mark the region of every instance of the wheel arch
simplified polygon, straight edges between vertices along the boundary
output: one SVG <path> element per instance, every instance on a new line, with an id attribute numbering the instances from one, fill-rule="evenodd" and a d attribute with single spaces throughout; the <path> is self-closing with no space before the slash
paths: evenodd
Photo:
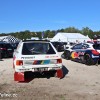
<path id="1" fill-rule="evenodd" d="M 87 50 L 84 54 L 84 57 L 87 53 L 88 54 L 91 56 L 93 55 L 90 54 L 92 54 L 91 50 Z"/>
<path id="2" fill-rule="evenodd" d="M 90 49 L 89 51 L 85 52 L 84 56 L 84 60 L 86 65 L 94 65 L 98 62 L 96 61 L 92 58 L 92 53 Z M 87 60 L 86 55 L 90 56 L 90 61 L 91 59 L 90 63 L 87 63 L 86 60 Z M 88 59 L 88 61 L 89 61 L 89 60 Z"/>

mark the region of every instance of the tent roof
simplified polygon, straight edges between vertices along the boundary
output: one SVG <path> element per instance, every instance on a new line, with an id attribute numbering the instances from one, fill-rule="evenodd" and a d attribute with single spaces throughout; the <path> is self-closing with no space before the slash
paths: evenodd
<path id="1" fill-rule="evenodd" d="M 4 39 L 5 38 L 9 36 L 0 36 L 0 40 Z"/>
<path id="2" fill-rule="evenodd" d="M 51 41 L 67 41 L 65 42 L 69 41 L 73 41 L 81 39 L 80 40 L 82 39 L 87 40 L 87 39 L 89 40 L 91 39 L 87 36 L 85 36 L 79 33 L 62 33 L 60 32 L 56 34 Z"/>
<path id="3" fill-rule="evenodd" d="M 60 34 L 65 37 L 70 38 L 87 38 L 87 36 L 85 36 L 79 33 L 57 33 Z"/>

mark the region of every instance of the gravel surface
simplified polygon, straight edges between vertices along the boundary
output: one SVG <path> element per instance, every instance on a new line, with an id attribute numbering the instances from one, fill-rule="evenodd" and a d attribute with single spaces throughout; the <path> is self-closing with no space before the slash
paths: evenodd
<path id="1" fill-rule="evenodd" d="M 65 76 L 61 79 L 53 77 L 48 77 L 45 75 L 41 77 L 41 75 L 37 75 L 37 76 L 28 82 L 24 82 L 20 83 L 19 82 L 15 82 L 13 77 L 14 73 L 13 66 L 12 68 L 13 63 L 11 62 L 13 62 L 12 58 L 8 59 L 4 59 L 1 61 L 0 62 L 0 100 L 38 100 L 100 100 L 100 65 L 96 66 L 87 66 L 83 64 L 68 60 L 63 59 L 63 71 Z"/>

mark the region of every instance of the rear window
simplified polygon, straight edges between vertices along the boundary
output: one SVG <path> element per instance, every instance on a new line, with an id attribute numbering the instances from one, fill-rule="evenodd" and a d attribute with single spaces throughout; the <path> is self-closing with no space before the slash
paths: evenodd
<path id="1" fill-rule="evenodd" d="M 9 44 L 8 44 L 3 45 L 7 48 L 11 48 L 13 47 Z"/>
<path id="2" fill-rule="evenodd" d="M 94 44 L 93 47 L 95 49 L 100 50 L 100 44 Z"/>
<path id="3" fill-rule="evenodd" d="M 11 45 L 7 43 L 7 45 L 5 42 L 4 44 L 0 44 L 0 47 L 3 48 L 8 48 L 6 49 L 11 48 L 13 47 Z"/>
<path id="4" fill-rule="evenodd" d="M 55 52 L 50 43 L 24 43 L 23 45 L 22 54 L 25 55 L 32 55 L 45 54 L 55 54 Z"/>

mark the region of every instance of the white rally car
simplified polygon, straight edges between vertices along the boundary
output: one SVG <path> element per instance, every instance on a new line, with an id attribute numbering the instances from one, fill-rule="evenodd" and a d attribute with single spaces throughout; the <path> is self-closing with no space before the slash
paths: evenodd
<path id="1" fill-rule="evenodd" d="M 49 71 L 56 70 L 56 71 L 55 75 L 60 78 L 64 77 L 63 76 L 62 67 L 62 60 L 60 56 L 57 52 L 55 48 L 52 44 L 51 42 L 43 40 L 25 40 L 20 42 L 17 48 L 14 52 L 13 57 L 13 67 L 15 71 L 14 76 L 14 80 L 17 81 L 25 81 L 25 72 L 40 72 Z"/>

